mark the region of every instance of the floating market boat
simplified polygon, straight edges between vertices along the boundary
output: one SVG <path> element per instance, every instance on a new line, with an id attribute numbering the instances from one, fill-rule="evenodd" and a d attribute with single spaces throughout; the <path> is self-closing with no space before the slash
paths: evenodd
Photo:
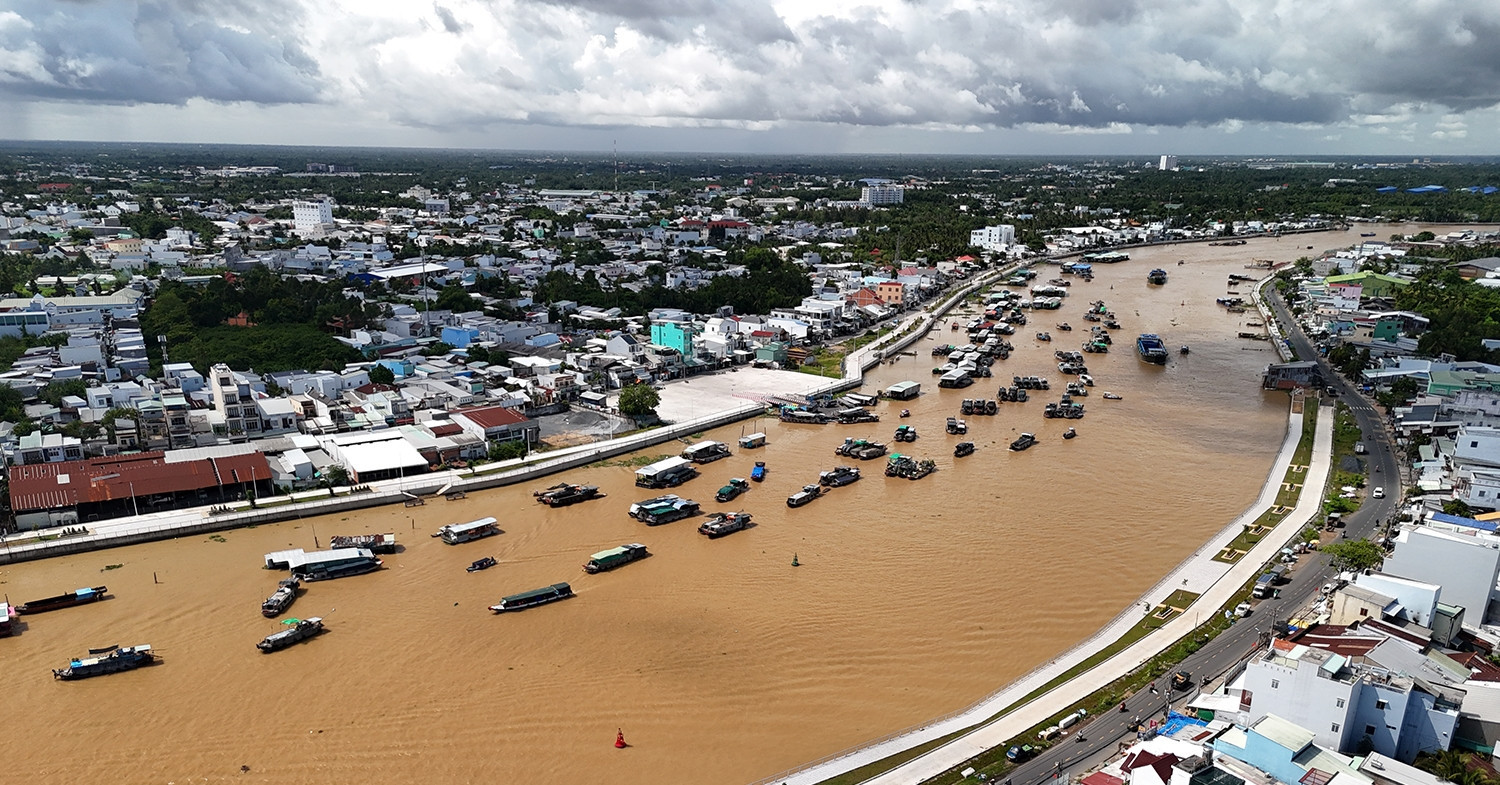
<path id="1" fill-rule="evenodd" d="M 1163 285 L 1167 283 L 1168 275 L 1166 270 L 1159 268 L 1155 268 L 1148 273 L 1147 278 L 1148 284 L 1155 285 Z"/>
<path id="2" fill-rule="evenodd" d="M 471 573 L 481 571 L 497 565 L 498 563 L 494 557 L 488 556 L 472 562 L 469 566 L 465 568 L 467 572 Z"/>
<path id="3" fill-rule="evenodd" d="M 488 607 L 495 613 L 501 613 L 522 610 L 572 597 L 574 593 L 568 583 L 559 583 L 549 586 L 505 597 L 497 604 Z"/>
<path id="4" fill-rule="evenodd" d="M 955 445 L 954 457 L 965 457 L 974 453 L 975 451 L 975 445 L 971 442 L 961 442 Z"/>
<path id="5" fill-rule="evenodd" d="M 151 650 L 150 644 L 130 647 L 113 646 L 89 650 L 89 657 L 72 659 L 66 668 L 52 670 L 54 678 L 60 680 L 74 680 L 132 670 L 153 664 L 159 659 Z"/>
<path id="6" fill-rule="evenodd" d="M 793 508 L 803 506 L 820 497 L 825 492 L 821 485 L 805 485 L 799 492 L 795 493 L 788 498 L 786 503 L 788 507 Z"/>
<path id="7" fill-rule="evenodd" d="M 645 545 L 638 543 L 631 543 L 593 554 L 588 562 L 583 565 L 585 572 L 593 574 L 614 569 L 634 561 L 646 558 L 650 555 Z"/>
<path id="8" fill-rule="evenodd" d="M 286 611 L 294 602 L 297 597 L 297 592 L 300 585 L 300 579 L 293 577 L 280 581 L 276 590 L 262 604 L 262 612 L 265 617 L 272 618 Z"/>
<path id="9" fill-rule="evenodd" d="M 752 470 L 750 479 L 756 482 L 764 481 L 767 471 L 765 462 L 757 461 L 752 469 Z"/>
<path id="10" fill-rule="evenodd" d="M 566 506 L 584 501 L 603 497 L 597 486 L 566 483 L 560 483 L 546 489 L 532 492 L 538 502 L 545 504 L 550 507 L 557 507 Z"/>
<path id="11" fill-rule="evenodd" d="M 106 596 L 107 586 L 83 588 L 62 594 L 22 603 L 16 607 L 16 611 L 21 614 L 31 614 L 45 612 L 100 601 Z"/>
<path id="12" fill-rule="evenodd" d="M 750 489 L 749 482 L 742 478 L 731 478 L 728 483 L 720 488 L 716 494 L 716 501 L 723 503 L 731 501 Z"/>
<path id="13" fill-rule="evenodd" d="M 1008 446 L 1011 451 L 1025 451 L 1039 442 L 1034 435 L 1030 433 L 1023 433 Z"/>
<path id="14" fill-rule="evenodd" d="M 752 517 L 749 513 L 741 512 L 716 514 L 700 525 L 698 531 L 712 539 L 736 532 L 746 528 L 750 525 Z"/>
<path id="15" fill-rule="evenodd" d="M 1164 343 L 1160 337 L 1154 334 L 1141 334 L 1137 340 L 1137 348 L 1141 358 L 1151 364 L 1164 365 L 1167 360 L 1167 351 Z"/>
<path id="16" fill-rule="evenodd" d="M 375 553 L 394 554 L 397 550 L 396 534 L 391 533 L 384 534 L 346 535 L 337 535 L 330 537 L 329 544 L 330 549 L 355 548 L 363 548 Z"/>
<path id="17" fill-rule="evenodd" d="M 831 487 L 840 487 L 854 483 L 860 479 L 861 475 L 859 468 L 848 466 L 839 466 L 834 469 L 820 473 L 819 478 L 819 483 L 824 486 Z"/>
<path id="18" fill-rule="evenodd" d="M 283 622 L 288 628 L 268 636 L 255 645 L 264 653 L 269 653 L 289 647 L 297 643 L 311 638 L 324 631 L 324 626 L 321 618 L 316 617 L 305 619 L 288 619 Z"/>

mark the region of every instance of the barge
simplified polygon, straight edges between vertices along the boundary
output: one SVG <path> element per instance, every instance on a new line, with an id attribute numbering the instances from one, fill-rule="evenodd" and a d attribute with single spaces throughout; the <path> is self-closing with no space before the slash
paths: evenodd
<path id="1" fill-rule="evenodd" d="M 19 614 L 31 614 L 45 612 L 99 601 L 105 598 L 107 590 L 105 586 L 88 588 L 81 588 L 62 594 L 22 603 L 15 608 Z"/>
<path id="2" fill-rule="evenodd" d="M 335 535 L 330 538 L 329 547 L 333 549 L 354 548 L 361 548 L 369 550 L 374 553 L 387 554 L 394 554 L 397 550 L 396 536 L 392 533 L 384 534 L 348 535 Z"/>
<path id="3" fill-rule="evenodd" d="M 543 490 L 532 492 L 538 502 L 551 507 L 557 507 L 566 506 L 584 501 L 603 497 L 597 486 L 560 483 Z"/>

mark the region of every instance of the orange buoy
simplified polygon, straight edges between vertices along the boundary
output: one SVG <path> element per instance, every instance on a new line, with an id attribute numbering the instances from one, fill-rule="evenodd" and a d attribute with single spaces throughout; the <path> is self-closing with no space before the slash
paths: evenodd
<path id="1" fill-rule="evenodd" d="M 625 749 L 628 745 L 624 738 L 622 729 L 617 731 L 617 736 L 613 746 L 618 749 Z"/>

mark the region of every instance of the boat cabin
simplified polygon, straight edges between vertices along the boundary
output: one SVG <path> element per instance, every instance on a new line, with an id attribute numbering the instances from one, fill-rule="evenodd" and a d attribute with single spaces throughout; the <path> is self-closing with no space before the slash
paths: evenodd
<path id="1" fill-rule="evenodd" d="M 681 457 L 671 457 L 636 470 L 636 485 L 640 487 L 659 488 L 674 486 L 697 476 L 697 471 L 688 459 Z"/>
<path id="2" fill-rule="evenodd" d="M 319 580 L 372 571 L 379 568 L 382 563 L 370 550 L 362 548 L 343 548 L 309 553 L 299 551 L 291 555 L 287 562 L 292 575 L 307 580 Z"/>
<path id="3" fill-rule="evenodd" d="M 767 437 L 765 433 L 755 433 L 739 438 L 739 446 L 743 449 L 753 449 L 763 447 L 767 441 Z"/>

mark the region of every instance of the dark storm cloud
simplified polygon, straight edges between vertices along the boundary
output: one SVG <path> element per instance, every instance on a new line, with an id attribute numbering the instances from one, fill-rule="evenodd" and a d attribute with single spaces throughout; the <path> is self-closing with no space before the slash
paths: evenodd
<path id="1" fill-rule="evenodd" d="M 129 1 L 53 2 L 46 0 L 17 0 L 0 10 L 0 91 L 39 98 L 89 102 L 181 104 L 192 98 L 272 104 L 308 102 L 317 99 L 318 64 L 289 33 L 301 22 L 283 8 L 257 9 L 226 3 Z"/>

